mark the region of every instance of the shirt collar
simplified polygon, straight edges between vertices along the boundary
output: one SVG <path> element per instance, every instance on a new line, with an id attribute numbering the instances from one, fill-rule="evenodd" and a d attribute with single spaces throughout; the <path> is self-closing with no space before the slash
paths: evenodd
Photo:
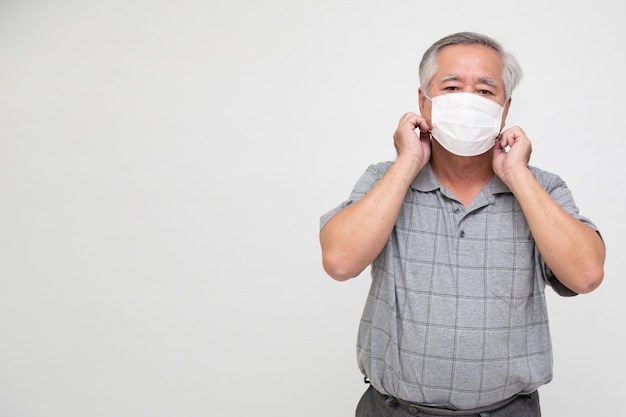
<path id="1" fill-rule="evenodd" d="M 411 184 L 411 187 L 416 190 L 422 192 L 430 192 L 442 188 L 440 181 L 434 173 L 430 164 L 427 164 L 417 175 Z M 500 178 L 494 175 L 484 189 L 486 192 L 494 195 L 504 193 L 511 193 L 508 187 L 502 182 Z"/>
<path id="2" fill-rule="evenodd" d="M 440 182 L 434 173 L 430 164 L 427 164 L 422 168 L 412 182 L 411 187 L 416 190 L 422 192 L 430 192 L 441 188 L 441 184 Z"/>

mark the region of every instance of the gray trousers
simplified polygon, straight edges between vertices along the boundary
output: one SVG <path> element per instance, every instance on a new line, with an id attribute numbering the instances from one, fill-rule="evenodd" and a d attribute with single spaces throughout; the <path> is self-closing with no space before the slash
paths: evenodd
<path id="1" fill-rule="evenodd" d="M 455 411 L 440 409 L 434 409 L 415 405 L 386 396 L 380 393 L 370 386 L 359 401 L 356 411 L 356 417 L 434 417 L 445 416 L 468 417 L 541 417 L 538 392 L 536 391 L 529 395 L 520 395 L 508 403 L 498 408 L 491 410 L 478 410 L 473 413 L 468 414 L 461 411 Z"/>

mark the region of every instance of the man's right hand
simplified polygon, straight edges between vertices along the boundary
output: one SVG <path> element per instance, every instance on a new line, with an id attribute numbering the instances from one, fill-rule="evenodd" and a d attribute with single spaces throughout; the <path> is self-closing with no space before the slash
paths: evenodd
<path id="1" fill-rule="evenodd" d="M 416 159 L 421 170 L 428 162 L 431 154 L 430 137 L 430 127 L 424 118 L 414 113 L 406 113 L 400 120 L 397 128 L 394 134 L 394 145 L 397 151 L 398 157 L 410 157 Z M 419 129 L 419 137 L 416 131 Z"/>

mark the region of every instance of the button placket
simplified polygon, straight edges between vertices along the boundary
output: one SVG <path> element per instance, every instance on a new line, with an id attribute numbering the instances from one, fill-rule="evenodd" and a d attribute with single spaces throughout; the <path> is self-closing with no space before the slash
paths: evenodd
<path id="1" fill-rule="evenodd" d="M 452 211 L 456 216 L 461 215 L 459 220 L 458 216 L 457 219 L 457 224 L 458 236 L 459 238 L 463 238 L 465 237 L 465 233 L 462 227 L 463 220 L 465 216 L 464 215 L 462 208 L 458 206 L 455 206 Z"/>

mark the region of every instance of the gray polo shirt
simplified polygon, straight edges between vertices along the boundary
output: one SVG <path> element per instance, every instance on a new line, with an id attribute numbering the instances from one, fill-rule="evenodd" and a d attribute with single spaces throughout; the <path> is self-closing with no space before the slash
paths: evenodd
<path id="1" fill-rule="evenodd" d="M 495 176 L 467 208 L 445 189 L 427 164 L 417 176 L 410 186 L 389 241 L 371 266 L 372 284 L 359 327 L 357 349 L 359 367 L 379 392 L 411 402 L 456 409 L 470 409 L 491 405 L 519 393 L 530 393 L 552 379 L 552 354 L 544 290 L 547 283 L 563 296 L 576 295 L 560 283 L 546 265 L 537 248 L 518 202 L 503 182 Z M 597 230 L 591 221 L 581 215 L 565 183 L 556 175 L 531 167 L 531 171 L 540 184 L 564 210 Z M 321 217 L 321 228 L 336 213 L 363 197 L 389 169 L 391 161 L 369 167 L 357 183 L 348 200 Z"/>

